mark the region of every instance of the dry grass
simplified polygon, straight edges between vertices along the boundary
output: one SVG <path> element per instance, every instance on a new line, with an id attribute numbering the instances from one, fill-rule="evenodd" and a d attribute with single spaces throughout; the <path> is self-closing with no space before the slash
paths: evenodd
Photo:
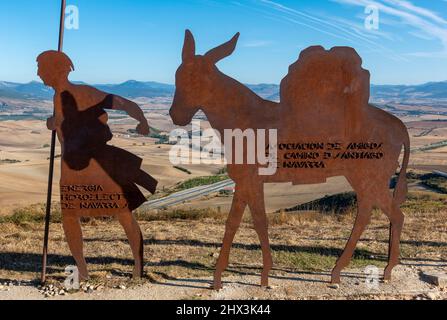
<path id="1" fill-rule="evenodd" d="M 46 213 L 46 208 L 44 204 L 37 204 L 14 210 L 12 215 L 0 216 L 0 224 L 10 223 L 22 226 L 29 224 L 36 223 L 43 223 L 45 220 Z M 51 210 L 52 213 L 51 220 L 52 223 L 61 223 L 62 217 L 60 206 L 54 203 Z"/>
<path id="2" fill-rule="evenodd" d="M 188 278 L 212 275 L 224 232 L 226 214 L 213 210 L 176 210 L 156 213 L 137 213 L 145 240 L 146 277 L 154 282 L 162 278 Z M 268 215 L 271 226 L 270 235 L 275 265 L 274 273 L 280 275 L 286 271 L 329 271 L 342 251 L 353 226 L 354 214 L 323 214 L 316 212 L 280 212 Z M 402 241 L 402 252 L 405 259 L 424 260 L 442 260 L 447 258 L 447 210 L 442 210 L 443 197 L 437 199 L 425 194 L 417 194 L 411 196 L 405 207 L 407 218 Z M 0 223 L 0 279 L 37 279 L 40 266 L 43 227 L 42 218 L 30 219 L 27 211 L 22 211 Z M 124 233 L 118 223 L 112 220 L 92 220 L 84 222 L 85 250 L 94 281 L 126 281 L 132 270 L 132 256 Z M 383 268 L 386 262 L 389 223 L 382 213 L 375 212 L 371 224 L 360 242 L 351 266 L 360 267 L 373 264 Z M 234 274 L 259 273 L 262 259 L 257 236 L 252 226 L 250 217 L 247 213 L 236 239 L 231 258 L 231 265 L 228 272 Z M 50 275 L 53 280 L 63 279 L 63 268 L 73 263 L 65 241 L 61 224 L 56 221 L 51 225 L 50 244 Z M 26 222 L 20 221 L 24 216 Z"/>

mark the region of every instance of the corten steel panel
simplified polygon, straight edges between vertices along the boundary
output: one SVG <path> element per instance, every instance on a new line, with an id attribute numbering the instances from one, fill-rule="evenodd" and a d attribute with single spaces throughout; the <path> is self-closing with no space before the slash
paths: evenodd
<path id="1" fill-rule="evenodd" d="M 141 169 L 142 159 L 126 151 L 108 144 L 114 138 L 108 124 L 107 109 L 124 111 L 139 122 L 137 130 L 140 135 L 149 135 L 150 128 L 143 112 L 137 104 L 118 96 L 102 92 L 90 86 L 69 83 L 68 74 L 75 69 L 70 59 L 63 53 L 55 51 L 46 51 L 38 57 L 38 73 L 46 85 L 55 89 L 54 101 L 55 115 L 48 120 L 48 128 L 56 131 L 62 147 L 62 162 L 60 186 L 61 192 L 61 205 L 64 229 L 69 246 L 78 267 L 81 278 L 88 279 L 88 272 L 83 253 L 83 242 L 80 221 L 80 217 L 97 217 L 112 216 L 117 218 L 124 228 L 130 243 L 135 260 L 134 277 L 141 277 L 143 273 L 143 243 L 142 234 L 132 212 L 144 203 L 146 199 L 138 185 L 153 193 L 156 191 L 157 181 Z"/>
<path id="2" fill-rule="evenodd" d="M 230 249 L 246 207 L 250 208 L 256 230 L 260 239 L 263 255 L 262 286 L 267 286 L 269 274 L 273 263 L 270 249 L 264 199 L 264 183 L 291 182 L 295 184 L 321 183 L 334 176 L 345 176 L 357 193 L 358 201 L 358 216 L 349 241 L 332 274 L 332 283 L 340 283 L 340 272 L 349 264 L 358 241 L 370 220 L 373 207 L 381 208 L 391 221 L 389 263 L 385 271 L 384 278 L 389 281 L 393 268 L 399 263 L 401 230 L 405 219 L 399 207 L 406 200 L 407 190 L 406 174 L 410 153 L 410 141 L 407 129 L 400 120 L 384 111 L 369 105 L 370 89 L 370 74 L 362 68 L 362 60 L 353 48 L 339 47 L 327 51 L 321 47 L 310 47 L 302 52 L 297 62 L 290 67 L 289 73 L 281 83 L 281 103 L 264 100 L 242 84 L 220 72 L 214 64 L 232 54 L 235 49 L 239 35 L 202 56 L 195 53 L 195 41 L 191 32 L 186 31 L 183 53 L 183 61 L 176 74 L 176 93 L 170 113 L 175 124 L 182 126 L 189 124 L 198 110 L 203 110 L 212 125 L 220 134 L 225 144 L 225 129 L 278 129 L 276 173 L 268 176 L 259 175 L 260 164 L 228 164 L 229 175 L 236 183 L 236 190 L 215 275 L 214 287 L 220 290 L 222 273 L 228 266 Z M 403 162 L 394 195 L 389 191 L 390 180 L 399 168 L 399 160 L 403 147 L 405 151 Z M 244 160 L 248 150 L 244 147 Z M 233 155 L 236 147 L 233 143 Z"/>

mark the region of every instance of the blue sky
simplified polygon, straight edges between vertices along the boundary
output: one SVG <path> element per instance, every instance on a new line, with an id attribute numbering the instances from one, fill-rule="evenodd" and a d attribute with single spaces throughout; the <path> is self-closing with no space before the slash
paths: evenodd
<path id="1" fill-rule="evenodd" d="M 229 39 L 237 32 L 242 32 L 236 53 L 219 64 L 220 69 L 227 74 L 245 83 L 278 83 L 286 75 L 289 65 L 295 62 L 301 50 L 309 46 L 318 44 L 327 47 L 345 45 L 354 47 L 364 59 L 364 67 L 371 71 L 373 84 L 412 84 L 447 80 L 447 0 L 212 0 L 68 0 L 68 4 L 76 5 L 80 12 L 80 29 L 66 31 L 65 42 L 65 52 L 71 56 L 77 69 L 71 79 L 93 83 L 118 83 L 130 79 L 173 83 L 175 71 L 179 65 L 185 28 L 191 28 L 196 38 L 198 53 L 203 53 Z M 0 5 L 0 80 L 23 82 L 37 80 L 35 58 L 42 51 L 56 48 L 58 33 L 59 0 L 1 0 Z M 373 4 L 379 9 L 380 19 L 379 30 L 369 30 L 364 26 L 366 6 Z"/>

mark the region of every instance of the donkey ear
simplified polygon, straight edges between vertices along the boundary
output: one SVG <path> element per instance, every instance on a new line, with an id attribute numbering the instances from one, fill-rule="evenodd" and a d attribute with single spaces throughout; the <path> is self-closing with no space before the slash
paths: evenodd
<path id="1" fill-rule="evenodd" d="M 237 33 L 231 40 L 224 44 L 211 50 L 207 53 L 205 55 L 206 58 L 213 63 L 216 63 L 221 60 L 231 55 L 234 51 L 236 47 L 240 34 L 241 33 Z"/>
<path id="2" fill-rule="evenodd" d="M 195 42 L 194 37 L 190 30 L 186 30 L 185 34 L 185 38 L 182 56 L 183 60 L 183 61 L 187 61 L 193 58 L 195 55 L 196 48 L 195 47 Z"/>

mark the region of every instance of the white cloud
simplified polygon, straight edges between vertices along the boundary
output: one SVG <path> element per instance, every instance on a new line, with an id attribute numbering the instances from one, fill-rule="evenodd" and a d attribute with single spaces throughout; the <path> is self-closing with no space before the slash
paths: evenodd
<path id="1" fill-rule="evenodd" d="M 330 36 L 345 40 L 356 45 L 362 45 L 370 50 L 381 49 L 380 53 L 384 56 L 397 61 L 407 61 L 407 59 L 397 54 L 392 50 L 382 45 L 376 41 L 380 36 L 385 37 L 391 40 L 394 40 L 392 35 L 379 31 L 374 31 L 366 30 L 363 23 L 355 23 L 335 17 L 324 15 L 320 17 L 298 10 L 292 8 L 271 0 L 258 0 L 258 2 L 267 8 L 272 12 L 276 12 L 282 20 L 307 27 Z M 346 0 L 355 3 L 356 0 Z"/>
<path id="2" fill-rule="evenodd" d="M 414 29 L 407 32 L 415 37 L 416 35 L 420 38 L 425 35 L 427 38 L 436 39 L 441 45 L 441 50 L 434 52 L 420 52 L 410 53 L 411 56 L 424 57 L 440 57 L 447 58 L 447 20 L 442 17 L 437 13 L 428 9 L 415 5 L 409 1 L 405 0 L 331 0 L 334 2 L 351 5 L 362 6 L 374 5 L 378 7 L 381 12 L 398 19 L 402 23 Z"/>

